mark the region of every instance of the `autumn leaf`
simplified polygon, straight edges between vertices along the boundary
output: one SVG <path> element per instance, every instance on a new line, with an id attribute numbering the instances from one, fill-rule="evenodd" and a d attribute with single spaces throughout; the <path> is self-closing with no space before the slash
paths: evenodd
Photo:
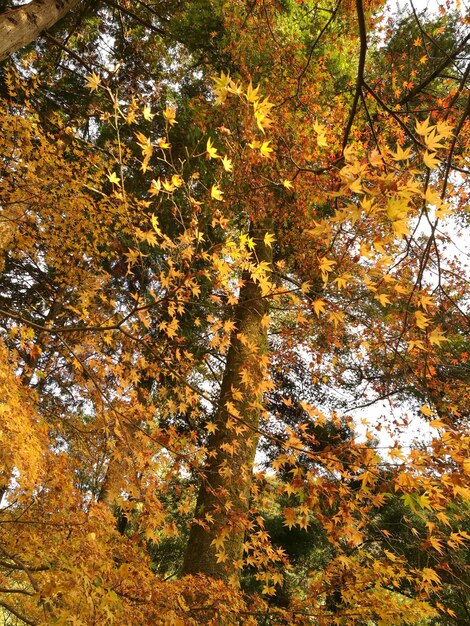
<path id="1" fill-rule="evenodd" d="M 428 326 L 430 322 L 429 318 L 424 315 L 421 311 L 415 311 L 415 316 L 416 326 L 419 328 L 423 330 Z"/>
<path id="2" fill-rule="evenodd" d="M 246 98 L 248 102 L 253 103 L 257 101 L 258 99 L 259 86 L 255 88 L 253 88 L 251 81 L 248 86 L 246 94 Z"/>
<path id="3" fill-rule="evenodd" d="M 274 151 L 273 150 L 270 146 L 269 144 L 271 143 L 270 141 L 267 141 L 263 142 L 260 148 L 260 151 L 261 155 L 267 158 L 271 158 L 270 154 Z"/>
<path id="4" fill-rule="evenodd" d="M 390 151 L 390 153 L 393 159 L 397 161 L 406 160 L 410 159 L 412 156 L 412 151 L 411 147 L 406 148 L 405 151 L 397 142 L 396 151 L 397 152 Z"/>
<path id="5" fill-rule="evenodd" d="M 108 174 L 108 179 L 111 183 L 115 184 L 119 184 L 120 182 L 120 178 L 114 173 L 116 172 L 112 172 Z"/>
<path id="6" fill-rule="evenodd" d="M 232 160 L 230 159 L 225 155 L 222 160 L 222 163 L 225 171 L 230 172 L 232 172 L 233 168 Z"/>
<path id="7" fill-rule="evenodd" d="M 211 189 L 211 197 L 216 200 L 218 201 L 222 201 L 223 197 L 223 193 L 217 185 L 213 185 Z"/>
<path id="8" fill-rule="evenodd" d="M 267 232 L 264 237 L 264 244 L 270 248 L 272 248 L 272 243 L 277 240 L 276 239 L 274 235 L 274 234 Z"/>
<path id="9" fill-rule="evenodd" d="M 206 150 L 207 158 L 209 159 L 213 159 L 220 158 L 220 157 L 216 149 L 213 147 L 212 140 L 209 138 L 207 141 Z"/>
<path id="10" fill-rule="evenodd" d="M 92 72 L 92 74 L 86 77 L 87 82 L 86 85 L 90 90 L 92 92 L 98 89 L 98 88 L 101 83 L 101 79 L 99 75 L 94 72 Z"/>
<path id="11" fill-rule="evenodd" d="M 437 169 L 440 163 L 439 159 L 436 158 L 436 153 L 430 153 L 426 151 L 423 156 L 423 161 L 426 166 L 430 169 Z"/>
<path id="12" fill-rule="evenodd" d="M 313 307 L 315 312 L 318 317 L 320 317 L 320 314 L 325 312 L 325 310 L 326 304 L 324 300 L 320 299 L 316 299 L 313 303 Z"/>
<path id="13" fill-rule="evenodd" d="M 150 121 L 152 120 L 155 115 L 156 114 L 152 114 L 150 107 L 149 107 L 146 105 L 143 110 L 143 116 L 145 120 Z"/>
<path id="14" fill-rule="evenodd" d="M 168 142 L 166 137 L 162 137 L 164 138 L 159 138 L 157 141 L 157 145 L 162 149 L 169 149 L 171 146 L 172 145 Z"/>
<path id="15" fill-rule="evenodd" d="M 415 125 L 415 129 L 418 134 L 422 136 L 424 136 L 428 135 L 431 131 L 435 129 L 435 126 L 430 124 L 430 118 L 428 115 L 428 118 L 422 122 L 416 121 Z"/>
<path id="16" fill-rule="evenodd" d="M 390 304 L 390 300 L 387 294 L 382 293 L 374 296 L 374 299 L 378 300 L 382 306 L 387 306 L 385 305 Z"/>
<path id="17" fill-rule="evenodd" d="M 165 118 L 166 122 L 170 124 L 170 126 L 177 124 L 176 115 L 176 106 L 174 105 L 171 106 L 167 104 L 163 112 L 164 120 Z"/>

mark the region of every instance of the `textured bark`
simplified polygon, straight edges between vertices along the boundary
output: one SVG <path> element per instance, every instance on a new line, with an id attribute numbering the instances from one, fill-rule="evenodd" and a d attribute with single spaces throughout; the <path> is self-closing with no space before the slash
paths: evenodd
<path id="1" fill-rule="evenodd" d="M 83 0 L 34 0 L 28 3 L 18 7 L 6 10 L 0 14 L 0 61 L 2 61 L 18 50 L 32 42 L 38 37 L 40 33 L 52 26 L 65 16 L 70 10 L 79 4 Z"/>
<path id="2" fill-rule="evenodd" d="M 212 577 L 227 580 L 237 579 L 240 572 L 239 565 L 243 555 L 243 544 L 248 513 L 253 464 L 259 436 L 257 432 L 261 413 L 262 392 L 259 388 L 266 374 L 260 356 L 267 354 L 267 330 L 260 322 L 268 310 L 268 303 L 259 286 L 251 277 L 249 273 L 245 273 L 235 313 L 236 329 L 232 336 L 222 383 L 218 409 L 214 422 L 218 428 L 209 438 L 207 446 L 208 452 L 203 481 L 199 490 L 194 520 L 190 532 L 183 568 L 185 574 L 203 573 Z M 264 237 L 267 231 L 266 225 L 252 226 L 250 234 L 256 242 L 255 252 L 257 261 L 272 264 L 272 255 L 270 248 L 264 244 Z M 223 547 L 227 558 L 219 563 L 216 555 L 217 549 L 212 541 L 225 536 Z M 251 390 L 242 380 L 242 370 L 249 371 Z M 227 408 L 227 402 L 232 403 L 241 418 L 236 419 Z M 236 390 L 243 392 L 243 400 L 237 400 Z"/>

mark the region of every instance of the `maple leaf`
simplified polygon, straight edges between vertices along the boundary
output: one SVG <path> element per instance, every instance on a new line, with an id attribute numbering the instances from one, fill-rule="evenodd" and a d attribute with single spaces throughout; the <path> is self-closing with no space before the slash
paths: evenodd
<path id="1" fill-rule="evenodd" d="M 223 104 L 226 99 L 233 82 L 231 78 L 229 73 L 225 74 L 222 70 L 220 77 L 213 77 L 214 87 L 214 92 L 217 96 L 215 103 L 215 105 Z"/>
<path id="2" fill-rule="evenodd" d="M 416 325 L 419 328 L 424 330 L 429 324 L 430 321 L 428 317 L 427 317 L 420 311 L 415 311 L 415 315 Z"/>
<path id="3" fill-rule="evenodd" d="M 427 148 L 430 152 L 435 152 L 439 149 L 443 148 L 445 146 L 440 142 L 444 137 L 438 134 L 436 130 L 435 130 L 429 134 L 425 136 L 424 140 Z"/>
<path id="4" fill-rule="evenodd" d="M 274 234 L 267 232 L 264 237 L 264 244 L 270 248 L 272 248 L 272 243 L 277 240 L 276 239 L 274 235 Z"/>
<path id="5" fill-rule="evenodd" d="M 390 151 L 390 153 L 393 159 L 397 161 L 406 160 L 410 159 L 412 156 L 412 151 L 411 147 L 406 148 L 405 151 L 397 142 L 396 151 L 397 152 Z"/>
<path id="6" fill-rule="evenodd" d="M 97 90 L 101 82 L 101 79 L 99 75 L 94 72 L 92 72 L 92 74 L 86 77 L 87 83 L 86 82 L 86 87 L 90 89 L 91 92 Z"/>
<path id="7" fill-rule="evenodd" d="M 429 539 L 429 543 L 440 555 L 444 554 L 443 546 L 441 541 L 437 538 L 434 536 L 430 536 Z"/>
<path id="8" fill-rule="evenodd" d="M 143 110 L 143 116 L 145 120 L 150 121 L 152 120 L 155 115 L 151 113 L 151 108 L 146 105 Z"/>
<path id="9" fill-rule="evenodd" d="M 208 159 L 215 159 L 220 158 L 220 156 L 217 151 L 213 146 L 212 141 L 210 138 L 208 138 L 206 148 L 206 154 Z"/>
<path id="10" fill-rule="evenodd" d="M 288 527 L 290 531 L 290 529 L 296 524 L 296 514 L 295 510 L 291 507 L 286 507 L 284 510 L 284 520 L 283 525 Z"/>
<path id="11" fill-rule="evenodd" d="M 293 189 L 293 185 L 291 181 L 287 179 L 284 179 L 282 183 L 284 187 L 290 190 Z"/>
<path id="12" fill-rule="evenodd" d="M 434 125 L 430 125 L 429 120 L 430 122 L 430 118 L 428 115 L 428 118 L 422 122 L 420 122 L 416 121 L 415 125 L 415 129 L 418 134 L 422 136 L 428 135 L 432 130 L 436 128 Z"/>
<path id="13" fill-rule="evenodd" d="M 333 282 L 336 282 L 339 288 L 346 288 L 349 282 L 353 279 L 353 275 L 349 273 L 346 273 L 342 274 L 336 278 L 335 278 Z"/>
<path id="14" fill-rule="evenodd" d="M 336 261 L 326 258 L 328 257 L 324 257 L 320 259 L 319 266 L 320 271 L 324 274 L 332 271 L 334 265 L 336 265 Z"/>
<path id="15" fill-rule="evenodd" d="M 269 144 L 272 143 L 269 141 L 264 141 L 260 147 L 260 151 L 261 155 L 267 158 L 271 158 L 271 154 L 273 151 Z"/>
<path id="16" fill-rule="evenodd" d="M 326 304 L 324 300 L 320 299 L 316 299 L 313 303 L 313 307 L 317 316 L 320 317 L 320 314 L 325 312 L 325 310 Z"/>
<path id="17" fill-rule="evenodd" d="M 112 172 L 108 174 L 108 179 L 111 183 L 115 184 L 119 184 L 120 183 L 120 179 L 116 174 L 115 172 Z"/>
<path id="18" fill-rule="evenodd" d="M 255 88 L 254 89 L 250 80 L 250 82 L 248 86 L 247 91 L 245 95 L 248 102 L 253 103 L 257 101 L 258 99 L 259 86 Z"/>
<path id="19" fill-rule="evenodd" d="M 167 149 L 171 147 L 171 144 L 168 142 L 166 137 L 162 137 L 164 138 L 159 138 L 157 141 L 157 145 L 162 149 Z"/>
<path id="20" fill-rule="evenodd" d="M 383 294 L 378 294 L 374 296 L 374 299 L 378 300 L 382 306 L 387 306 L 385 305 L 390 304 L 390 300 L 387 294 L 381 293 Z"/>
<path id="21" fill-rule="evenodd" d="M 423 156 L 423 161 L 426 166 L 430 169 L 437 169 L 440 163 L 439 159 L 436 158 L 436 153 L 430 153 L 426 150 Z"/>
<path id="22" fill-rule="evenodd" d="M 225 171 L 230 172 L 232 172 L 233 168 L 232 161 L 226 156 L 224 156 L 222 160 L 222 163 Z"/>
<path id="23" fill-rule="evenodd" d="M 425 567 L 422 571 L 421 574 L 423 581 L 426 582 L 434 583 L 438 585 L 440 585 L 441 581 L 438 575 L 433 569 Z"/>
<path id="24" fill-rule="evenodd" d="M 392 222 L 392 228 L 396 235 L 400 237 L 402 237 L 408 234 L 410 234 L 410 230 L 408 222 L 406 219 L 399 219 L 401 220 L 396 220 Z"/>
<path id="25" fill-rule="evenodd" d="M 166 122 L 170 124 L 170 126 L 177 124 L 176 115 L 176 106 L 174 105 L 170 106 L 167 104 L 163 112 L 164 120 L 165 118 Z"/>
<path id="26" fill-rule="evenodd" d="M 222 201 L 223 195 L 223 193 L 217 185 L 213 185 L 211 189 L 211 197 L 216 200 L 221 201 Z"/>

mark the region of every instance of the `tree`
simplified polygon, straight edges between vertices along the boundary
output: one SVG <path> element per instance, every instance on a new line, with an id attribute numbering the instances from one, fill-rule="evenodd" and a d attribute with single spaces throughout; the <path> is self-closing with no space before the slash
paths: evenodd
<path id="1" fill-rule="evenodd" d="M 1 280 L 3 421 L 8 445 L 2 446 L 1 607 L 24 623 L 106 623 L 121 618 L 130 623 L 325 623 L 415 623 L 454 610 L 443 587 L 466 566 L 459 552 L 469 537 L 456 510 L 468 497 L 464 402 L 452 392 L 448 372 L 454 358 L 465 359 L 465 281 L 441 246 L 450 238 L 439 231 L 441 221 L 462 214 L 468 195 L 464 179 L 468 122 L 463 62 L 466 40 L 454 26 L 434 45 L 447 62 L 434 61 L 415 84 L 396 86 L 404 53 L 394 32 L 373 44 L 381 6 L 357 4 L 318 8 L 312 3 L 228 3 L 211 14 L 206 1 L 184 4 L 143 25 L 155 6 L 106 3 L 61 49 L 67 55 L 57 69 L 33 55 L 30 67 L 43 75 L 44 88 L 32 70 L 21 78 L 7 68 L 2 114 L 2 239 L 4 263 Z M 389 424 L 396 439 L 384 458 L 374 447 L 373 425 L 367 430 L 368 445 L 356 440 L 350 417 L 337 416 L 339 392 L 355 405 L 390 396 L 401 401 L 399 417 Z M 403 397 L 419 397 L 418 411 L 433 429 L 428 446 L 399 443 L 400 424 L 408 419 Z M 287 533 L 314 531 L 317 558 L 298 560 L 287 539 L 276 540 L 280 522 Z M 178 534 L 180 545 L 187 535 L 182 578 L 165 582 L 168 546 Z M 116 39 L 111 61 L 128 52 L 121 67 L 99 68 L 99 25 Z M 168 64 L 162 40 L 179 49 L 181 64 Z M 157 90 L 146 73 L 159 69 L 152 79 L 173 78 L 174 87 Z M 399 502 L 402 531 L 393 536 L 388 522 Z M 384 79 L 381 48 L 390 51 L 390 84 Z M 88 94 L 81 103 L 57 88 L 60 84 Z M 288 600 L 280 601 L 280 589 L 293 566 Z M 255 452 L 261 435 L 266 455 L 253 471 Z M 302 395 L 297 384 L 298 370 L 314 391 Z M 212 96 L 206 81 L 212 64 L 218 68 Z M 254 578 L 249 599 L 236 586 Z M 153 32 L 156 22 L 168 22 L 163 34 Z M 29 430 L 28 446 L 19 445 Z"/>
<path id="2" fill-rule="evenodd" d="M 19 49 L 34 41 L 41 32 L 48 29 L 61 19 L 72 9 L 79 4 L 80 0 L 67 0 L 60 2 L 52 0 L 46 2 L 35 0 L 28 3 L 14 8 L 6 8 L 0 15 L 0 36 L 1 40 L 0 57 L 0 62 Z"/>

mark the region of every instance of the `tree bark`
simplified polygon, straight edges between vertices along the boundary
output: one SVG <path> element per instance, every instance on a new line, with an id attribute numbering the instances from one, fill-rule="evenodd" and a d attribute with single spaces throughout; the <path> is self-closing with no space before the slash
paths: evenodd
<path id="1" fill-rule="evenodd" d="M 266 367 L 262 357 L 267 354 L 267 328 L 261 322 L 268 309 L 268 302 L 259 285 L 248 272 L 243 272 L 243 282 L 235 312 L 236 329 L 232 335 L 222 382 L 218 408 L 214 422 L 217 428 L 209 437 L 207 447 L 207 458 L 204 470 L 204 478 L 198 494 L 195 515 L 190 532 L 183 568 L 185 574 L 201 573 L 227 581 L 238 580 L 243 553 L 244 534 L 247 527 L 253 464 L 259 435 L 257 431 L 261 414 L 262 390 Z M 272 251 L 264 242 L 268 224 L 251 226 L 250 235 L 255 241 L 254 259 L 258 262 L 272 263 Z"/>
<path id="2" fill-rule="evenodd" d="M 40 33 L 52 26 L 65 16 L 70 10 L 79 4 L 82 0 L 34 0 L 24 5 L 6 10 L 0 14 L 0 61 L 2 61 L 21 48 L 34 41 Z"/>

